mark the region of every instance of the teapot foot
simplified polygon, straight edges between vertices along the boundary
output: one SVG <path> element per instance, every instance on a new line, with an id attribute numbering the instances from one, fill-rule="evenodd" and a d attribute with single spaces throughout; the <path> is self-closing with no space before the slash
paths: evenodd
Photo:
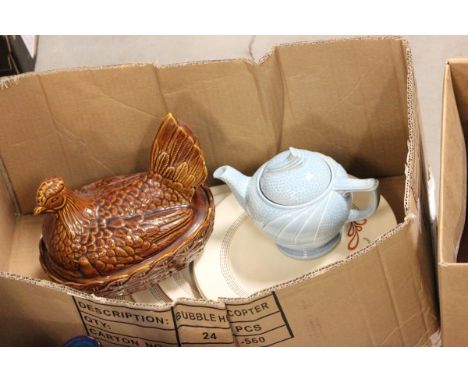
<path id="1" fill-rule="evenodd" d="M 320 247 L 316 248 L 302 249 L 295 249 L 277 244 L 277 246 L 282 253 L 287 256 L 295 259 L 302 260 L 308 260 L 318 258 L 328 253 L 332 250 L 337 246 L 341 239 L 341 234 L 339 233 L 331 240 L 325 244 Z"/>

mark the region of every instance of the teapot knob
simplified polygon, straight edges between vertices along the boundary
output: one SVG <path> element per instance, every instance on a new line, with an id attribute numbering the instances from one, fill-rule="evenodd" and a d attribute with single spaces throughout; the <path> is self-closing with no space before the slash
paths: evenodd
<path id="1" fill-rule="evenodd" d="M 289 152 L 288 159 L 292 159 L 299 158 L 301 157 L 300 152 L 296 149 L 292 147 L 289 147 Z"/>

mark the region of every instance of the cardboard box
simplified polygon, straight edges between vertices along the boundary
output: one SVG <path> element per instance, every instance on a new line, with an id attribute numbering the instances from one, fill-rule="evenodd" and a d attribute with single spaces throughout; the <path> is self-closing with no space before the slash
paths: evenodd
<path id="1" fill-rule="evenodd" d="M 431 345 L 431 337 L 438 329 L 434 289 L 433 260 L 426 216 L 426 199 L 422 152 L 411 54 L 406 42 L 398 38 L 369 38 L 280 46 L 258 64 L 242 60 L 218 61 L 161 67 L 146 64 L 28 74 L 10 78 L 0 84 L 0 147 L 3 177 L 0 199 L 0 280 L 1 344 L 60 344 L 70 337 L 88 333 L 99 338 L 105 345 L 188 345 L 290 346 L 323 345 Z M 162 117 L 170 110 L 194 129 L 205 152 L 210 174 L 218 165 L 230 164 L 249 174 L 277 152 L 293 146 L 322 152 L 333 157 L 355 176 L 380 178 L 382 192 L 397 216 L 398 225 L 346 260 L 244 299 L 223 299 L 219 301 L 183 300 L 160 306 L 107 299 L 84 294 L 48 281 L 39 264 L 38 249 L 41 220 L 31 216 L 37 186 L 43 178 L 55 174 L 63 176 L 73 188 L 107 175 L 129 173 L 146 168 L 152 138 Z"/>
<path id="2" fill-rule="evenodd" d="M 450 59 L 446 64 L 443 99 L 443 111 L 441 153 L 441 178 L 439 208 L 438 255 L 438 272 L 441 315 L 442 343 L 446 346 L 468 346 L 468 340 L 468 281 L 468 225 L 466 225 L 467 167 L 465 138 L 468 128 L 468 59 Z"/>

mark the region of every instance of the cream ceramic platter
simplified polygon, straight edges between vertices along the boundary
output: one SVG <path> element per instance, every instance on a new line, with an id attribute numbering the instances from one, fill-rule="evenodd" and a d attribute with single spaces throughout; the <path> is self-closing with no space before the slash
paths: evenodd
<path id="1" fill-rule="evenodd" d="M 193 272 L 193 264 L 189 264 L 191 265 L 155 286 L 143 291 L 137 292 L 131 295 L 131 299 L 136 302 L 143 303 L 161 304 L 174 301 L 180 298 L 201 298 L 201 296 L 194 281 Z M 225 198 L 230 195 L 230 189 L 225 185 L 215 186 L 210 188 L 212 192 L 216 207 Z"/>
<path id="2" fill-rule="evenodd" d="M 221 297 L 246 297 L 256 292 L 290 280 L 315 270 L 344 259 L 353 253 L 365 247 L 379 236 L 396 226 L 396 218 L 387 201 L 381 195 L 378 209 L 369 219 L 347 224 L 343 228 L 340 242 L 333 251 L 319 258 L 307 260 L 297 260 L 283 255 L 272 241 L 267 238 L 254 224 L 231 193 L 217 207 L 213 232 L 207 242 L 203 253 L 193 266 L 193 274 L 199 290 L 204 298 L 215 300 Z M 353 204 L 358 208 L 364 208 L 370 204 L 370 195 L 366 193 L 354 193 L 353 198 Z"/>

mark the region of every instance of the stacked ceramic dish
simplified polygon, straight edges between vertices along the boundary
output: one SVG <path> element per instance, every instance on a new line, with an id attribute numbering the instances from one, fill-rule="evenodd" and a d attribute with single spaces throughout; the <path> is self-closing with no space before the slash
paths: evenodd
<path id="1" fill-rule="evenodd" d="M 201 256 L 187 268 L 156 286 L 128 297 L 136 302 L 162 304 L 182 298 L 202 298 L 215 300 L 221 297 L 245 297 L 264 289 L 286 282 L 335 263 L 344 260 L 355 252 L 361 250 L 382 234 L 396 225 L 395 215 L 385 198 L 381 196 L 379 206 L 374 214 L 368 218 L 348 223 L 344 226 L 339 243 L 332 251 L 323 256 L 306 260 L 299 260 L 284 255 L 278 248 L 253 222 L 226 185 L 211 187 L 216 207 L 216 215 L 213 232 L 210 237 Z M 369 205 L 371 196 L 367 193 L 354 193 L 352 203 L 354 208 L 362 209 Z"/>

